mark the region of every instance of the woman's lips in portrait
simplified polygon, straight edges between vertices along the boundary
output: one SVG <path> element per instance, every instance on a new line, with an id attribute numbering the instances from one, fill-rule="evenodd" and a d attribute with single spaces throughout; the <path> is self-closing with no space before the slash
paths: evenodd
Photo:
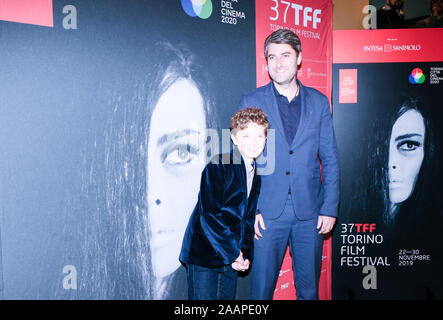
<path id="1" fill-rule="evenodd" d="M 170 227 L 160 227 L 152 230 L 151 235 L 151 239 L 150 243 L 152 248 L 160 248 L 166 246 L 172 241 L 174 241 L 173 235 L 176 231 Z"/>
<path id="2" fill-rule="evenodd" d="M 393 179 L 389 181 L 389 187 L 391 188 L 395 188 L 399 187 L 404 183 L 401 180 L 397 179 Z"/>

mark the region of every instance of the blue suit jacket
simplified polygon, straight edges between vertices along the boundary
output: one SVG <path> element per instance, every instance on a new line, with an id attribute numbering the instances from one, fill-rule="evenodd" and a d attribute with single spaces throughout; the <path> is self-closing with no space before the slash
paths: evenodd
<path id="1" fill-rule="evenodd" d="M 293 204 L 295 213 L 300 220 L 308 220 L 323 215 L 336 217 L 339 198 L 339 168 L 336 142 L 328 98 L 315 89 L 304 86 L 297 80 L 300 86 L 301 110 L 301 117 L 297 132 L 291 144 L 288 144 L 285 134 L 272 84 L 258 88 L 244 95 L 240 103 L 241 108 L 253 106 L 259 107 L 266 113 L 271 124 L 271 128 L 275 129 L 275 168 L 272 174 L 262 176 L 262 187 L 261 194 L 258 204 L 258 209 L 266 219 L 274 219 L 280 216 L 284 208 L 290 186 Z M 320 165 L 317 158 L 321 159 L 322 167 L 323 183 L 321 179 Z M 269 144 L 263 153 L 266 154 Z"/>
<path id="2" fill-rule="evenodd" d="M 248 200 L 245 165 L 241 156 L 236 149 L 229 156 L 230 162 L 223 164 L 224 155 L 217 156 L 217 161 L 211 161 L 202 172 L 200 190 L 197 203 L 190 218 L 184 237 L 181 252 L 179 258 L 183 263 L 197 265 L 210 268 L 232 264 L 239 255 L 241 250 L 244 258 L 252 261 L 253 253 L 254 221 L 261 181 L 260 176 L 255 175 Z"/>

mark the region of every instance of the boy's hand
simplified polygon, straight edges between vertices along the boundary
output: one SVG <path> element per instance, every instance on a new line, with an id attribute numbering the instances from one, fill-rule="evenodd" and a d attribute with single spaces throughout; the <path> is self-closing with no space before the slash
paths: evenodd
<path id="1" fill-rule="evenodd" d="M 256 214 L 255 218 L 254 229 L 255 233 L 254 238 L 257 240 L 259 240 L 259 237 L 262 237 L 262 235 L 260 231 L 259 224 L 261 228 L 261 229 L 266 230 L 265 223 L 264 225 L 264 220 L 261 214 Z"/>
<path id="2" fill-rule="evenodd" d="M 231 265 L 232 268 L 237 271 L 241 271 L 241 272 L 245 271 L 249 268 L 250 262 L 248 259 L 244 259 L 243 256 L 242 252 L 240 250 L 240 253 L 238 257 Z"/>

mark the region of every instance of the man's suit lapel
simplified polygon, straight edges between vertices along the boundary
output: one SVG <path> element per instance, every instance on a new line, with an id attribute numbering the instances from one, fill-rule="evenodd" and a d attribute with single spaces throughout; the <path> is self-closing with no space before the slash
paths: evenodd
<path id="1" fill-rule="evenodd" d="M 311 98 L 307 91 L 306 91 L 304 87 L 298 79 L 297 82 L 300 87 L 301 103 L 301 109 L 300 120 L 298 128 L 291 145 L 291 148 L 295 146 L 297 142 L 303 134 L 303 132 L 309 122 L 310 112 L 311 114 L 312 109 L 310 108 L 309 107 L 311 103 Z"/>
<path id="2" fill-rule="evenodd" d="M 272 82 L 271 82 L 267 85 L 265 97 L 266 101 L 265 106 L 269 106 L 268 110 L 265 110 L 267 114 L 269 122 L 270 122 L 272 127 L 273 125 L 275 129 L 280 131 L 283 136 L 285 137 L 285 133 L 278 106 L 273 87 L 272 86 Z"/>

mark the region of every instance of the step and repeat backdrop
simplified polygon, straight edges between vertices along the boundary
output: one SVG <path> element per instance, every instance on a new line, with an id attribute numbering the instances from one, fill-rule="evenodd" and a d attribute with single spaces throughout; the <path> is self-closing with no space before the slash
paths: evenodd
<path id="1" fill-rule="evenodd" d="M 215 153 L 229 151 L 228 123 L 243 93 L 269 81 L 263 55 L 264 38 L 278 28 L 292 28 L 302 39 L 304 62 L 298 76 L 306 85 L 312 85 L 330 97 L 331 31 L 332 2 L 328 0 L 310 1 L 183 0 L 165 1 L 141 0 L 134 1 L 112 0 L 83 1 L 55 0 L 0 0 L 0 86 L 0 136 L 2 148 L 0 154 L 0 250 L 0 296 L 5 299 L 187 299 L 185 271 L 178 258 L 184 231 L 197 198 L 201 169 Z M 289 253 L 285 259 L 276 289 L 275 299 L 295 299 Z M 325 242 L 320 298 L 330 299 L 331 238 Z M 239 279 L 237 298 L 248 299 L 249 279 L 247 274 Z"/>
<path id="2" fill-rule="evenodd" d="M 325 238 L 320 288 L 320 299 L 430 299 L 443 297 L 443 279 L 441 272 L 443 245 L 438 231 L 442 222 L 442 121 L 443 47 L 435 40 L 443 37 L 441 29 L 332 31 L 332 0 L 276 0 L 177 0 L 171 1 L 125 0 L 0 0 L 0 299 L 187 299 L 187 283 L 184 268 L 178 260 L 184 230 L 197 199 L 201 170 L 212 155 L 229 150 L 229 120 L 244 93 L 269 82 L 263 50 L 265 37 L 277 28 L 289 28 L 298 34 L 302 42 L 303 61 L 297 78 L 324 93 L 331 101 L 340 158 L 341 184 L 340 215 L 333 235 Z M 273 299 L 295 299 L 291 258 L 286 253 Z M 249 279 L 247 274 L 239 279 L 237 299 L 248 299 Z"/>
<path id="3" fill-rule="evenodd" d="M 443 37 L 443 29 L 334 31 L 333 92 L 334 122 L 339 148 L 341 172 L 341 191 L 339 220 L 334 232 L 332 269 L 333 289 L 333 299 L 443 299 L 443 277 L 441 271 L 443 260 L 443 245 L 440 228 L 443 221 L 442 174 L 442 160 L 443 134 L 442 130 L 443 52 L 441 43 L 434 40 Z"/>
<path id="4" fill-rule="evenodd" d="M 257 86 L 266 85 L 270 80 L 267 69 L 266 60 L 264 54 L 264 43 L 267 36 L 274 31 L 281 28 L 290 29 L 298 35 L 301 41 L 302 49 L 302 63 L 296 77 L 305 85 L 315 88 L 325 94 L 331 102 L 332 75 L 332 0 L 294 0 L 290 1 L 278 0 L 269 1 L 256 1 L 256 63 Z M 294 277 L 292 267 L 292 259 L 288 247 L 286 251 L 273 299 L 295 299 L 296 293 L 294 286 Z M 319 299 L 331 299 L 331 238 L 329 233 L 324 239 L 322 259 L 322 264 L 319 288 Z"/>

